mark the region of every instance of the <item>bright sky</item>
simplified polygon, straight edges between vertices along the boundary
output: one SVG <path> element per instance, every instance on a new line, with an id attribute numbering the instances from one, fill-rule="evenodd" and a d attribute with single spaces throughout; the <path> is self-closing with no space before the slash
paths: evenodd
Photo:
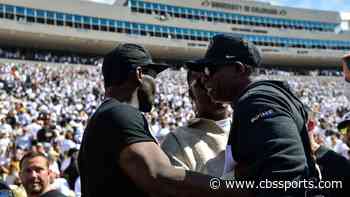
<path id="1" fill-rule="evenodd" d="M 318 9 L 323 10 L 331 10 L 341 12 L 350 12 L 350 0 L 260 0 L 258 1 L 270 2 L 274 5 L 286 6 L 302 8 Z"/>
<path id="2" fill-rule="evenodd" d="M 86 1 L 91 1 L 105 3 L 112 4 L 117 0 L 88 0 Z"/>

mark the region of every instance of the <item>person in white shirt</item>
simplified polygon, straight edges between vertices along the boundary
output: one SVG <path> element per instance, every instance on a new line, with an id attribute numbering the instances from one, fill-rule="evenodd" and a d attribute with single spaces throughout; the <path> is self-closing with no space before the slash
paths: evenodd
<path id="1" fill-rule="evenodd" d="M 199 172 L 219 177 L 223 175 L 224 171 L 225 155 L 225 151 L 229 134 L 231 123 L 230 112 L 227 106 L 213 102 L 207 93 L 203 85 L 199 79 L 200 74 L 193 71 L 188 72 L 187 80 L 189 87 L 189 94 L 192 99 L 196 118 L 189 121 L 186 126 L 180 127 L 166 136 L 161 146 L 170 159 L 172 165 Z"/>
<path id="2" fill-rule="evenodd" d="M 81 197 L 81 187 L 80 176 L 76 179 L 75 184 L 74 190 L 76 197 Z"/>
<path id="3" fill-rule="evenodd" d="M 348 156 L 349 148 L 343 141 L 339 139 L 339 135 L 337 133 L 333 133 L 330 137 L 331 144 L 330 142 L 330 148 L 337 153 L 343 156 L 348 159 L 349 159 L 349 154 Z"/>
<path id="4" fill-rule="evenodd" d="M 349 149 L 350 143 L 350 111 L 343 116 L 343 119 L 337 126 L 339 132 L 341 137 L 341 143 L 337 148 L 345 158 L 350 159 L 350 153 Z"/>

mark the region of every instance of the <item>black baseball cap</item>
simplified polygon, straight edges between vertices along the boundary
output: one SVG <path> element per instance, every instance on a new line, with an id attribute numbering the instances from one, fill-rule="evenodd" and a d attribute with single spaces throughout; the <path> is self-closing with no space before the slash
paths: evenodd
<path id="1" fill-rule="evenodd" d="M 129 71 L 134 71 L 138 66 L 142 67 L 143 72 L 154 76 L 171 66 L 167 64 L 154 63 L 148 50 L 143 47 L 143 46 L 135 44 L 129 43 L 119 45 L 105 56 L 103 61 L 102 70 L 105 86 L 107 87 L 111 86 L 116 83 L 119 83 L 127 79 Z"/>
<path id="2" fill-rule="evenodd" d="M 243 38 L 237 35 L 233 34 L 216 34 L 211 40 L 205 55 L 204 58 L 192 61 L 186 62 L 185 64 L 189 70 L 202 71 L 204 67 L 210 67 L 230 64 L 238 61 L 244 64 L 256 67 L 260 66 L 262 58 L 260 52 L 253 43 L 243 40 Z"/>
<path id="3" fill-rule="evenodd" d="M 342 121 L 338 123 L 337 128 L 339 131 L 345 128 L 349 125 L 350 125 L 350 112 L 346 113 L 343 117 L 343 120 Z"/>

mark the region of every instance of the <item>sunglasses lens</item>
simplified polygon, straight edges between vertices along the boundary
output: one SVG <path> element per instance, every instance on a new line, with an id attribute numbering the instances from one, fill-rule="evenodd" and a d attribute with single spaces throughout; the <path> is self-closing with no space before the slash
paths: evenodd
<path id="1" fill-rule="evenodd" d="M 210 76 L 210 72 L 211 73 L 208 67 L 205 67 L 204 69 L 204 73 L 206 76 Z"/>
<path id="2" fill-rule="evenodd" d="M 143 73 L 147 75 L 149 75 L 154 78 L 156 78 L 157 74 L 157 72 L 153 69 L 146 68 L 148 69 L 143 69 Z"/>

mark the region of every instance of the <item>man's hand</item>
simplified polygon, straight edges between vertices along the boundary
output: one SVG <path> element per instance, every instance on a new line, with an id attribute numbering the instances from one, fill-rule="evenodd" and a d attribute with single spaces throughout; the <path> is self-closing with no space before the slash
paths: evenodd
<path id="1" fill-rule="evenodd" d="M 315 135 L 313 131 L 309 131 L 308 134 L 310 139 L 311 149 L 313 154 L 315 154 L 316 151 L 320 148 L 320 144 L 317 143 L 315 139 Z"/>

